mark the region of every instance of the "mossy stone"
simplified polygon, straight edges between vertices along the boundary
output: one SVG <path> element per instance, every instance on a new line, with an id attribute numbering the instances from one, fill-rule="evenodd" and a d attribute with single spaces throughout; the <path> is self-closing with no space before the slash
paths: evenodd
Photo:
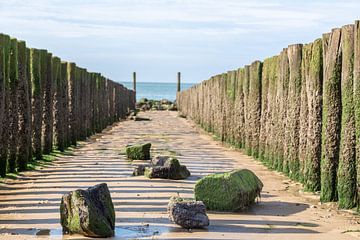
<path id="1" fill-rule="evenodd" d="M 126 148 L 126 154 L 129 159 L 134 160 L 148 160 L 150 159 L 150 155 L 151 143 L 146 143 L 144 144 L 140 144 L 128 146 Z"/>
<path id="2" fill-rule="evenodd" d="M 62 198 L 60 207 L 61 223 L 64 233 L 75 233 L 82 234 L 89 237 L 110 237 L 114 236 L 115 222 L 115 211 L 107 185 L 103 183 L 84 190 L 79 189 L 66 194 Z"/>
<path id="3" fill-rule="evenodd" d="M 159 166 L 149 167 L 145 168 L 144 176 L 151 179 L 152 178 L 175 179 L 173 180 L 176 180 L 185 179 L 190 176 L 190 173 L 186 166 L 180 164 L 180 162 L 175 158 L 171 158 L 167 159 L 163 166 Z"/>
<path id="4" fill-rule="evenodd" d="M 244 210 L 254 203 L 256 198 L 260 195 L 263 185 L 260 179 L 251 171 L 247 169 L 240 169 L 220 174 L 211 174 L 201 179 L 196 183 L 194 191 L 195 193 L 195 199 L 198 201 L 203 201 L 209 210 L 228 211 L 235 211 Z"/>

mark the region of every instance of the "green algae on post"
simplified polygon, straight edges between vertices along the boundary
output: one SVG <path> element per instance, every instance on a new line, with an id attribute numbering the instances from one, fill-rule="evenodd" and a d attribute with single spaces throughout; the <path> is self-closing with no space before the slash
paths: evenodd
<path id="1" fill-rule="evenodd" d="M 357 190 L 356 167 L 356 154 L 355 123 L 355 117 L 353 97 L 353 70 L 354 48 L 354 25 L 347 25 L 341 28 L 342 71 L 341 72 L 341 102 L 342 106 L 341 123 L 342 125 L 341 130 L 340 151 L 337 187 L 339 208 L 347 208 L 345 209 L 353 208 L 357 203 Z"/>
<path id="2" fill-rule="evenodd" d="M 337 201 L 337 174 L 339 155 L 341 116 L 341 49 L 340 47 L 341 29 L 335 29 L 329 34 L 323 34 L 323 62 L 324 60 L 323 69 L 324 70 L 323 77 L 323 117 L 322 121 L 323 125 L 322 136 L 322 149 L 321 172 L 321 194 L 320 198 L 322 202 Z"/>
<path id="3" fill-rule="evenodd" d="M 304 81 L 306 81 L 308 114 L 308 123 L 306 137 L 306 149 L 304 163 L 302 170 L 304 189 L 306 191 L 320 191 L 320 173 L 321 151 L 321 136 L 322 104 L 322 39 L 319 39 L 306 46 L 307 51 L 303 55 L 304 62 L 303 69 L 303 73 Z"/>
<path id="4" fill-rule="evenodd" d="M 18 112 L 18 87 L 19 83 L 18 60 L 18 43 L 17 39 L 12 38 L 10 42 L 10 64 L 9 87 L 9 93 L 10 91 L 9 98 L 10 102 L 9 107 L 9 130 L 10 128 L 9 143 L 8 164 L 7 171 L 10 173 L 15 173 L 16 171 L 17 151 L 18 145 L 17 143 L 19 127 L 18 124 L 19 117 Z"/>
<path id="5" fill-rule="evenodd" d="M 287 143 L 285 151 L 286 151 L 285 156 L 287 160 L 288 165 L 285 173 L 289 174 L 289 177 L 297 181 L 299 177 L 299 171 L 300 165 L 298 156 L 299 150 L 299 138 L 300 116 L 300 109 L 301 83 L 302 85 L 301 72 L 302 44 L 296 44 L 288 46 L 289 72 L 289 84 L 288 101 L 288 105 L 286 125 L 286 129 L 289 133 L 287 136 L 286 143 Z"/>
<path id="6" fill-rule="evenodd" d="M 19 144 L 18 148 L 17 167 L 19 171 L 25 170 L 30 159 L 31 154 L 30 150 L 29 145 L 31 145 L 31 106 L 29 94 L 29 90 L 30 88 L 28 78 L 28 71 L 27 50 L 26 45 L 24 41 L 18 41 L 18 60 L 19 82 L 18 90 L 19 94 L 18 98 L 19 130 L 18 142 Z"/>
<path id="7" fill-rule="evenodd" d="M 42 159 L 42 121 L 43 97 L 42 92 L 41 69 L 41 58 L 40 51 L 36 49 L 30 49 L 30 75 L 32 87 L 32 129 L 33 149 L 34 157 L 38 160 Z"/>
<path id="8" fill-rule="evenodd" d="M 10 37 L 4 34 L 0 34 L 0 65 L 0 101 L 0 117 L 0 126 L 1 124 L 0 133 L 1 142 L 0 147 L 0 177 L 6 177 L 7 167 L 8 145 L 8 138 L 9 130 L 7 127 L 3 127 L 9 125 L 8 107 L 9 103 L 9 83 L 10 63 L 9 59 L 10 55 Z"/>

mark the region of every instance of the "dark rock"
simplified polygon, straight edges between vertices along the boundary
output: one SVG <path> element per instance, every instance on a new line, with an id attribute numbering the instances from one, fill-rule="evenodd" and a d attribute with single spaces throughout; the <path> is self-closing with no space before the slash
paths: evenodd
<path id="1" fill-rule="evenodd" d="M 190 172 L 188 170 L 185 165 L 180 165 L 179 161 L 175 158 L 169 158 L 164 164 L 164 166 L 157 166 L 149 167 L 145 168 L 145 172 L 144 175 L 149 178 L 155 178 L 172 179 L 177 180 L 181 179 L 185 179 L 190 176 Z"/>
<path id="2" fill-rule="evenodd" d="M 197 228 L 203 228 L 209 226 L 209 219 L 206 213 L 206 207 L 203 202 L 199 201 L 185 201 L 181 198 L 177 197 L 171 197 L 168 206 L 169 219 L 173 222 L 179 225 L 184 228 L 188 229 Z"/>
<path id="3" fill-rule="evenodd" d="M 147 98 L 142 98 L 137 102 L 141 104 L 141 103 L 145 103 L 149 101 L 148 100 Z"/>
<path id="4" fill-rule="evenodd" d="M 111 196 L 106 183 L 102 183 L 89 188 L 86 190 L 79 189 L 63 195 L 60 207 L 61 224 L 63 228 L 63 233 L 77 233 L 89 237 L 110 237 L 114 236 L 115 222 L 115 213 L 113 204 L 111 198 Z"/>
<path id="5" fill-rule="evenodd" d="M 156 166 L 164 166 L 165 162 L 171 157 L 167 156 L 158 155 L 154 157 L 153 157 L 151 161 L 151 165 Z"/>
<path id="6" fill-rule="evenodd" d="M 176 104 L 171 104 L 168 106 L 168 110 L 171 111 L 177 111 L 177 107 Z"/>
<path id="7" fill-rule="evenodd" d="M 133 176 L 139 176 L 144 175 L 145 169 L 147 165 L 141 164 L 143 165 L 139 165 L 135 166 L 133 173 Z"/>
<path id="8" fill-rule="evenodd" d="M 147 117 L 143 117 L 135 116 L 132 118 L 134 121 L 151 121 L 151 119 Z"/>
<path id="9" fill-rule="evenodd" d="M 150 153 L 151 143 L 146 143 L 144 144 L 140 144 L 127 146 L 126 149 L 126 154 L 129 159 L 134 160 L 149 160 L 150 158 Z"/>
<path id="10" fill-rule="evenodd" d="M 37 236 L 41 236 L 50 235 L 50 229 L 41 229 L 37 231 L 36 234 Z"/>
<path id="11" fill-rule="evenodd" d="M 226 211 L 235 211 L 244 210 L 254 203 L 256 198 L 260 196 L 260 193 L 263 187 L 263 184 L 259 178 L 251 171 L 247 169 L 241 169 L 237 170 L 234 170 L 230 172 L 219 174 L 212 174 L 203 178 L 196 183 L 194 190 L 196 200 L 203 201 L 207 208 L 211 210 Z"/>

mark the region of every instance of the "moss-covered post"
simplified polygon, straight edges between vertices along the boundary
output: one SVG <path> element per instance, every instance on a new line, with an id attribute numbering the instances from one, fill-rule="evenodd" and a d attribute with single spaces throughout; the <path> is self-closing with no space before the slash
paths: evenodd
<path id="1" fill-rule="evenodd" d="M 278 82 L 276 92 L 276 101 L 279 104 L 278 109 L 278 115 L 277 120 L 275 126 L 275 137 L 274 164 L 274 168 L 280 171 L 286 172 L 285 171 L 288 165 L 285 156 L 285 151 L 287 144 L 286 139 L 288 133 L 285 131 L 286 127 L 286 120 L 288 103 L 287 99 L 288 95 L 289 77 L 289 62 L 287 52 L 287 48 L 285 48 L 280 54 L 279 56 L 277 73 L 278 77 Z"/>
<path id="2" fill-rule="evenodd" d="M 355 118 L 356 128 L 356 154 L 357 176 L 357 185 L 360 185 L 360 97 L 359 99 L 360 93 L 360 21 L 356 21 L 355 23 L 354 30 L 354 74 L 353 78 L 354 84 L 354 97 L 353 95 L 354 105 Z M 358 198 L 359 196 L 359 191 L 358 193 Z"/>
<path id="3" fill-rule="evenodd" d="M 249 107 L 250 114 L 251 148 L 251 155 L 257 158 L 259 153 L 259 142 L 260 128 L 261 106 L 261 86 L 262 64 L 260 61 L 256 61 L 251 64 L 250 69 L 249 93 L 249 103 L 250 109 Z"/>
<path id="4" fill-rule="evenodd" d="M 55 87 L 54 90 L 54 131 L 55 135 L 54 137 L 56 141 L 56 146 L 59 151 L 64 151 L 65 147 L 65 138 L 64 123 L 65 119 L 64 118 L 65 112 L 63 100 L 62 95 L 63 90 L 64 92 L 64 88 L 61 76 L 62 75 L 61 70 L 61 61 L 58 57 L 54 57 L 52 61 L 52 70 Z"/>
<path id="5" fill-rule="evenodd" d="M 33 159 L 32 137 L 32 131 L 33 127 L 32 122 L 32 90 L 31 73 L 30 54 L 30 48 L 26 48 L 27 72 L 27 77 L 28 93 L 29 111 L 30 116 L 29 123 L 29 129 L 30 131 L 28 135 L 28 146 L 27 144 L 28 151 L 29 153 L 27 162 L 31 162 Z"/>
<path id="6" fill-rule="evenodd" d="M 9 144 L 8 170 L 8 172 L 12 173 L 16 172 L 16 167 L 18 143 L 19 120 L 18 111 L 18 87 L 19 83 L 18 64 L 18 43 L 17 39 L 11 39 L 10 48 L 10 80 L 9 89 L 10 93 L 9 112 L 9 118 L 10 122 L 9 127 L 10 131 Z"/>
<path id="7" fill-rule="evenodd" d="M 46 78 L 44 86 L 44 121 L 44 138 L 43 153 L 46 154 L 50 154 L 53 149 L 53 132 L 54 114 L 53 110 L 54 88 L 52 68 L 52 55 L 51 53 L 47 53 L 46 58 L 46 69 L 45 74 Z"/>
<path id="8" fill-rule="evenodd" d="M 1 142 L 0 147 L 0 176 L 3 177 L 6 175 L 7 167 L 8 145 L 8 139 L 9 131 L 8 127 L 4 127 L 9 125 L 8 111 L 9 99 L 9 83 L 10 63 L 9 59 L 10 55 L 10 37 L 4 34 L 0 34 L 0 138 Z"/>
<path id="9" fill-rule="evenodd" d="M 306 151 L 305 162 L 303 170 L 303 177 L 304 189 L 307 191 L 320 191 L 320 173 L 321 151 L 321 138 L 322 116 L 322 84 L 323 80 L 322 47 L 322 39 L 318 39 L 305 47 L 307 53 L 303 53 L 303 62 L 305 67 L 303 69 L 303 81 L 306 81 L 306 85 L 308 113 L 308 125 L 306 137 Z"/>
<path id="10" fill-rule="evenodd" d="M 48 53 L 47 50 L 41 49 L 40 52 L 40 67 L 41 75 L 40 73 L 41 80 L 42 108 L 42 129 L 42 133 L 41 138 L 42 136 L 41 142 L 42 150 L 42 154 L 46 154 L 44 152 L 44 147 L 46 139 L 45 132 L 45 127 L 47 119 L 45 118 L 47 117 L 46 112 L 46 96 L 47 76 L 47 68 L 48 66 L 47 61 L 47 57 Z"/>
<path id="11" fill-rule="evenodd" d="M 43 97 L 42 92 L 41 69 L 41 58 L 40 51 L 36 49 L 30 49 L 30 73 L 32 93 L 32 136 L 33 154 L 36 160 L 42 159 L 42 127 Z"/>
<path id="12" fill-rule="evenodd" d="M 235 142 L 237 143 L 237 147 L 242 148 L 244 147 L 245 127 L 244 123 L 245 119 L 244 120 L 245 115 L 244 110 L 244 94 L 243 90 L 244 80 L 244 72 L 245 74 L 244 68 L 240 68 L 237 70 L 236 79 L 237 83 L 236 85 L 237 89 L 236 94 L 235 105 L 234 107 L 236 112 L 235 121 L 236 125 L 235 134 Z M 210 101 L 211 97 L 208 93 L 208 101 Z"/>
<path id="13" fill-rule="evenodd" d="M 339 156 L 340 137 L 341 117 L 341 49 L 340 45 L 341 29 L 335 29 L 329 34 L 323 34 L 323 58 L 324 62 L 323 67 L 323 113 L 322 150 L 321 173 L 321 194 L 320 198 L 322 202 L 335 201 L 337 200 L 337 172 Z"/>
<path id="14" fill-rule="evenodd" d="M 269 167 L 275 169 L 276 164 L 275 163 L 275 151 L 276 135 L 275 124 L 277 120 L 278 106 L 276 99 L 276 94 L 278 79 L 278 66 L 279 56 L 274 56 L 269 58 L 268 75 L 269 79 L 268 94 L 268 118 L 266 121 L 265 128 L 268 134 L 266 138 L 265 146 L 265 150 L 264 157 L 267 162 Z"/>
<path id="15" fill-rule="evenodd" d="M 307 136 L 308 132 L 309 118 L 309 113 L 307 89 L 308 89 L 309 79 L 308 74 L 310 66 L 310 60 L 311 56 L 312 44 L 305 44 L 302 49 L 301 73 L 301 80 L 300 108 L 299 131 L 299 148 L 298 152 L 299 166 L 299 176 L 298 180 L 301 182 L 304 182 L 304 176 L 305 166 L 307 155 L 308 138 Z"/>
<path id="16" fill-rule="evenodd" d="M 69 94 L 68 92 L 69 98 L 69 126 L 70 144 L 75 146 L 77 141 L 76 134 L 76 127 L 77 129 L 76 122 L 76 100 L 77 102 L 76 96 L 75 75 L 75 71 L 76 67 L 74 63 L 67 63 L 67 75 L 68 79 L 67 79 L 69 90 L 68 88 Z"/>
<path id="17" fill-rule="evenodd" d="M 349 209 L 357 205 L 357 182 L 356 159 L 355 117 L 353 96 L 353 76 L 354 44 L 354 25 L 347 25 L 341 28 L 341 49 L 342 55 L 341 86 L 341 103 L 342 107 L 341 122 L 341 132 L 340 151 L 337 186 L 339 207 Z"/>
<path id="18" fill-rule="evenodd" d="M 28 146 L 31 145 L 31 138 L 28 136 L 31 136 L 31 105 L 29 95 L 29 90 L 28 71 L 27 50 L 26 45 L 24 41 L 19 41 L 18 46 L 18 74 L 19 78 L 18 99 L 19 128 L 19 146 L 18 151 L 17 167 L 19 171 L 25 170 L 31 154 L 30 149 Z"/>
<path id="19" fill-rule="evenodd" d="M 259 144 L 259 154 L 258 156 L 261 161 L 265 162 L 265 150 L 266 146 L 267 138 L 269 135 L 267 127 L 267 121 L 269 121 L 269 98 L 269 84 L 271 61 L 270 59 L 265 59 L 263 65 L 261 80 L 261 112 L 260 123 Z"/>
<path id="20" fill-rule="evenodd" d="M 249 85 L 250 87 L 250 67 L 251 66 L 247 65 L 244 68 L 244 82 L 243 86 L 244 100 L 244 123 L 245 127 L 244 132 L 245 137 L 244 138 L 244 144 L 245 150 L 248 155 L 251 155 L 251 145 L 252 137 L 250 123 L 250 113 L 251 109 L 250 102 L 249 94 L 250 90 Z"/>
<path id="21" fill-rule="evenodd" d="M 288 173 L 289 177 L 297 180 L 299 176 L 299 161 L 298 157 L 299 143 L 299 129 L 300 115 L 301 75 L 301 68 L 302 46 L 301 44 L 296 44 L 288 46 L 289 72 L 289 86 L 287 102 L 288 101 L 287 117 L 286 130 L 288 133 L 286 141 L 288 145 L 287 144 L 286 154 L 285 156 L 287 159 L 288 164 L 287 169 L 285 167 L 285 173 Z"/>
<path id="22" fill-rule="evenodd" d="M 62 87 L 59 91 L 59 97 L 61 100 L 62 104 L 61 109 L 63 109 L 63 121 L 62 126 L 64 133 L 64 147 L 66 148 L 70 146 L 71 144 L 70 134 L 69 125 L 69 98 L 68 91 L 69 93 L 68 80 L 68 73 L 67 69 L 68 63 L 66 62 L 61 62 L 60 71 L 60 82 Z"/>

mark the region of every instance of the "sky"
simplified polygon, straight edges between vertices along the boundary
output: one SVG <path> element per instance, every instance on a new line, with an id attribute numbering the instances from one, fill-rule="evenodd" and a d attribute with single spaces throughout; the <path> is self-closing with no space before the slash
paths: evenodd
<path id="1" fill-rule="evenodd" d="M 133 71 L 137 72 L 138 82 L 176 82 L 176 72 L 182 72 L 182 82 L 196 83 L 209 78 L 213 75 L 241 67 L 255 60 L 261 60 L 279 53 L 282 49 L 290 44 L 311 42 L 333 28 L 349 24 L 360 18 L 360 0 L 354 0 L 312 0 L 292 1 L 276 0 L 125 0 L 0 0 L 0 31 L 27 42 L 28 47 L 47 49 L 55 55 L 66 61 L 72 61 L 92 72 L 100 72 L 105 76 L 117 82 L 131 81 Z"/>

